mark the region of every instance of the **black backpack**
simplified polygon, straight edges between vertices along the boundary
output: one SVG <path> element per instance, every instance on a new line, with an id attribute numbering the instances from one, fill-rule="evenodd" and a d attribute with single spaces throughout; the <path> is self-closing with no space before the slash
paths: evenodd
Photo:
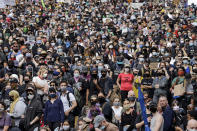
<path id="1" fill-rule="evenodd" d="M 80 116 L 80 114 L 81 113 L 79 108 L 78 103 L 77 103 L 77 107 L 74 108 L 71 112 L 75 116 Z M 67 99 L 69 103 L 69 107 L 71 107 L 72 106 L 72 101 L 70 101 L 70 97 L 69 97 L 70 92 L 67 93 Z M 76 101 L 77 102 L 77 101 Z"/>

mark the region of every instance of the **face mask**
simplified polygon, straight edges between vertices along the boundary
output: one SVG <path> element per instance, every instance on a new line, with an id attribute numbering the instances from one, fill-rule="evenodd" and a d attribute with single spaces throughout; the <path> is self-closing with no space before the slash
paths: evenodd
<path id="1" fill-rule="evenodd" d="M 125 72 L 127 73 L 131 70 L 129 68 L 125 68 Z"/>
<path id="2" fill-rule="evenodd" d="M 41 40 L 37 40 L 36 42 L 37 44 L 41 44 L 43 42 Z"/>
<path id="3" fill-rule="evenodd" d="M 65 86 L 63 86 L 60 88 L 62 92 L 65 92 L 67 90 Z"/>
<path id="4" fill-rule="evenodd" d="M 83 125 L 81 125 L 80 124 L 79 129 L 82 129 L 83 127 Z"/>
<path id="5" fill-rule="evenodd" d="M 46 78 L 48 74 L 43 74 L 43 78 Z"/>
<path id="6" fill-rule="evenodd" d="M 143 48 L 143 45 L 139 45 L 140 48 Z"/>
<path id="7" fill-rule="evenodd" d="M 155 57 L 157 54 L 157 52 L 152 52 L 152 53 Z"/>
<path id="8" fill-rule="evenodd" d="M 106 101 L 104 97 L 100 97 L 99 99 L 98 97 L 98 101 L 101 103 L 104 103 Z"/>
<path id="9" fill-rule="evenodd" d="M 184 65 L 185 64 L 186 64 L 190 63 L 186 60 L 183 60 Z"/>
<path id="10" fill-rule="evenodd" d="M 14 101 L 13 97 L 9 97 L 11 103 L 12 102 Z"/>
<path id="11" fill-rule="evenodd" d="M 103 130 L 105 129 L 105 126 L 102 126 L 98 129 Z"/>
<path id="12" fill-rule="evenodd" d="M 96 105 L 96 103 L 98 102 L 94 101 L 89 102 L 92 104 L 90 105 Z"/>
<path id="13" fill-rule="evenodd" d="M 61 72 L 55 71 L 53 73 L 54 76 L 58 76 L 60 73 Z"/>
<path id="14" fill-rule="evenodd" d="M 113 45 L 110 45 L 109 48 L 112 49 L 113 47 Z"/>
<path id="15" fill-rule="evenodd" d="M 184 74 L 184 71 L 178 71 L 178 75 L 181 76 L 185 75 Z"/>
<path id="16" fill-rule="evenodd" d="M 58 49 L 57 51 L 59 52 L 63 52 L 63 49 L 59 48 Z"/>
<path id="17" fill-rule="evenodd" d="M 3 42 L 3 40 L 0 40 L 0 44 L 4 43 Z"/>
<path id="18" fill-rule="evenodd" d="M 178 111 L 179 110 L 179 106 L 174 106 L 173 109 L 174 111 Z"/>
<path id="19" fill-rule="evenodd" d="M 120 102 L 113 102 L 113 105 L 116 106 L 120 106 Z"/>
<path id="20" fill-rule="evenodd" d="M 127 54 L 128 54 L 128 50 L 124 50 L 124 53 Z"/>
<path id="21" fill-rule="evenodd" d="M 63 130 L 67 130 L 65 131 L 69 130 L 70 126 L 63 126 Z"/>
<path id="22" fill-rule="evenodd" d="M 106 73 L 102 73 L 102 77 L 106 77 Z"/>
<path id="23" fill-rule="evenodd" d="M 162 76 L 164 74 L 160 72 L 157 73 L 158 76 Z"/>
<path id="24" fill-rule="evenodd" d="M 161 52 L 164 52 L 166 50 L 163 48 L 162 47 Z"/>
<path id="25" fill-rule="evenodd" d="M 30 94 L 26 97 L 30 100 L 32 100 L 34 97 L 34 95 L 30 95 Z"/>
<path id="26" fill-rule="evenodd" d="M 188 129 L 188 131 L 197 131 L 196 129 Z"/>
<path id="27" fill-rule="evenodd" d="M 74 77 L 76 78 L 79 77 L 79 73 L 74 73 Z"/>
<path id="28" fill-rule="evenodd" d="M 0 112 L 3 112 L 4 110 L 4 108 L 0 108 Z"/>
<path id="29" fill-rule="evenodd" d="M 51 99 L 52 98 L 55 98 L 57 96 L 55 95 L 57 94 L 54 93 L 50 94 Z"/>
<path id="30" fill-rule="evenodd" d="M 193 46 L 194 45 L 191 41 L 189 44 L 189 46 Z"/>
<path id="31" fill-rule="evenodd" d="M 98 70 L 101 71 L 103 68 L 103 66 L 98 66 Z"/>
<path id="32" fill-rule="evenodd" d="M 55 43 L 51 43 L 52 46 L 55 46 Z"/>
<path id="33" fill-rule="evenodd" d="M 97 78 L 97 74 L 92 74 L 93 79 L 94 78 Z"/>
<path id="34" fill-rule="evenodd" d="M 138 58 L 140 62 L 144 62 L 144 58 Z"/>
<path id="35" fill-rule="evenodd" d="M 130 105 L 124 105 L 123 109 L 124 108 L 126 110 L 130 109 Z"/>
<path id="36" fill-rule="evenodd" d="M 7 53 L 8 53 L 8 49 L 4 49 L 4 52 Z"/>
<path id="37" fill-rule="evenodd" d="M 119 53 L 123 53 L 123 50 L 119 50 Z"/>

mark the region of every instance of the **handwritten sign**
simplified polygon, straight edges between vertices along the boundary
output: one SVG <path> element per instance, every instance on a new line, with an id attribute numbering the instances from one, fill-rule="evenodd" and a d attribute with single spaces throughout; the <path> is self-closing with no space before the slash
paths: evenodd
<path id="1" fill-rule="evenodd" d="M 183 83 L 181 84 L 175 85 L 174 88 L 174 96 L 182 96 L 184 94 L 185 90 L 184 85 L 183 87 Z"/>
<path id="2" fill-rule="evenodd" d="M 158 64 L 160 63 L 156 62 L 152 62 L 152 64 L 151 62 L 149 66 L 151 70 L 152 68 L 153 70 L 158 68 Z"/>
<path id="3" fill-rule="evenodd" d="M 16 1 L 14 0 L 4 0 L 6 5 L 13 6 L 17 5 L 16 4 Z"/>
<path id="4" fill-rule="evenodd" d="M 7 7 L 6 6 L 5 1 L 4 0 L 0 0 L 0 9 L 3 8 Z"/>

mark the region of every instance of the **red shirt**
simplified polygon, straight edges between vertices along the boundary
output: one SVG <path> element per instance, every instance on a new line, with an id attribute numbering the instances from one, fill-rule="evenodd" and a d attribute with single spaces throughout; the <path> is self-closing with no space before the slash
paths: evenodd
<path id="1" fill-rule="evenodd" d="M 121 86 L 120 90 L 128 91 L 132 90 L 132 83 L 134 79 L 134 75 L 132 74 L 128 74 L 120 73 L 118 77 L 121 81 Z"/>

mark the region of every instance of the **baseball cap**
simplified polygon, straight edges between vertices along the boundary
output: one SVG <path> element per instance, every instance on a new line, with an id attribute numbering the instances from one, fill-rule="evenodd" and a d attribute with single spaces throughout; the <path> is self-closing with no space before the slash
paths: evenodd
<path id="1" fill-rule="evenodd" d="M 97 128 L 98 128 L 101 123 L 101 122 L 105 120 L 104 116 L 100 115 L 99 115 L 94 118 L 94 122 L 92 123 L 94 123 L 94 127 Z"/>

